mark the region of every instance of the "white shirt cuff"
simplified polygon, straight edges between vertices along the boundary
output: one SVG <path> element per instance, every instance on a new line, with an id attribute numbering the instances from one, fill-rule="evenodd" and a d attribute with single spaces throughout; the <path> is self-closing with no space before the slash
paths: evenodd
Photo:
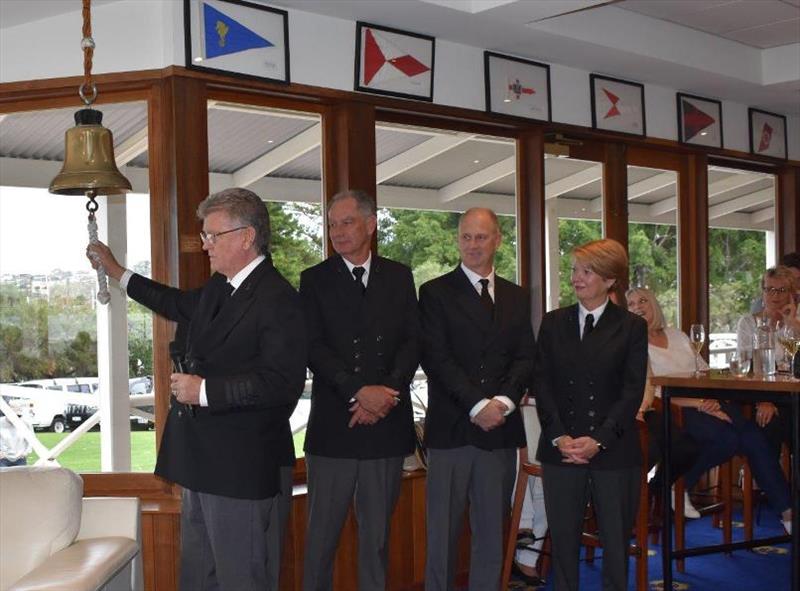
<path id="1" fill-rule="evenodd" d="M 206 389 L 206 381 L 204 378 L 201 383 L 199 397 L 199 405 L 202 407 L 209 407 L 207 396 Z"/>
<path id="2" fill-rule="evenodd" d="M 484 398 L 475 404 L 472 408 L 469 413 L 470 418 L 473 418 L 489 403 L 489 399 Z"/>
<path id="3" fill-rule="evenodd" d="M 506 406 L 508 410 L 504 414 L 504 416 L 508 416 L 515 410 L 516 406 L 511 399 L 505 396 L 501 395 L 497 395 L 492 398 L 502 403 Z"/>
<path id="4" fill-rule="evenodd" d="M 130 279 L 133 273 L 130 269 L 125 269 L 119 281 L 119 286 L 123 291 L 127 292 L 127 286 Z"/>

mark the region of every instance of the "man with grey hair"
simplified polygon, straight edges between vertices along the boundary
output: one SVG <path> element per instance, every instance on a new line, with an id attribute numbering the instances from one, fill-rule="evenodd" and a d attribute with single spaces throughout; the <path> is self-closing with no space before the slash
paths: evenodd
<path id="1" fill-rule="evenodd" d="M 294 460 L 289 418 L 304 387 L 306 352 L 304 316 L 297 293 L 273 266 L 269 255 L 270 223 L 266 205 L 251 191 L 234 187 L 209 196 L 198 206 L 198 217 L 203 221 L 202 246 L 209 256 L 212 276 L 201 289 L 182 290 L 162 285 L 123 268 L 104 243 L 89 244 L 86 252 L 94 267 L 101 265 L 131 298 L 179 325 L 170 353 L 179 366 L 171 376 L 172 399 L 154 473 L 182 486 L 180 588 L 185 591 L 201 589 L 238 591 L 277 590 L 282 534 L 291 493 L 291 466 Z"/>
<path id="2" fill-rule="evenodd" d="M 386 589 L 390 520 L 398 496 L 404 456 L 413 451 L 415 438 L 409 387 L 418 366 L 418 310 L 412 274 L 408 267 L 373 254 L 370 249 L 377 223 L 375 200 L 362 191 L 348 191 L 334 196 L 328 210 L 329 237 L 337 254 L 302 273 L 300 291 L 305 308 L 309 337 L 309 366 L 313 373 L 312 402 L 305 444 L 308 479 L 308 522 L 306 538 L 303 589 L 307 591 L 332 590 L 334 556 L 348 511 L 354 503 L 358 532 L 358 588 L 362 591 Z"/>

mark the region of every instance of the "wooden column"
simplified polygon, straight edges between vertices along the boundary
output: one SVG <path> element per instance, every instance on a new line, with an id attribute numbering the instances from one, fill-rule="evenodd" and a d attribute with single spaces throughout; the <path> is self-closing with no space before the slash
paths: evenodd
<path id="1" fill-rule="evenodd" d="M 531 290 L 531 314 L 534 326 L 537 330 L 546 309 L 546 254 L 545 231 L 545 198 L 544 135 L 542 129 L 537 128 L 520 133 L 516 144 L 516 189 L 520 284 Z"/>
<path id="2" fill-rule="evenodd" d="M 792 166 L 785 166 L 778 173 L 776 177 L 775 227 L 779 257 L 790 252 L 800 251 L 800 168 Z"/>
<path id="3" fill-rule="evenodd" d="M 604 236 L 618 241 L 627 249 L 628 243 L 628 210 L 626 145 L 618 143 L 607 143 L 604 148 L 603 173 L 602 185 L 603 189 L 603 226 Z"/>
<path id="4" fill-rule="evenodd" d="M 323 180 L 323 219 L 327 219 L 327 204 L 336 193 L 346 190 L 362 190 L 376 198 L 375 108 L 365 103 L 347 102 L 333 107 L 322 116 L 323 139 L 322 150 Z M 326 256 L 333 252 L 326 233 L 324 242 Z M 373 239 L 373 252 L 377 247 L 377 234 Z"/>
<path id="5" fill-rule="evenodd" d="M 207 113 L 204 81 L 170 75 L 152 88 L 148 119 L 151 206 L 150 219 L 151 226 L 153 278 L 157 281 L 186 289 L 200 286 L 210 277 L 210 271 L 206 256 L 202 250 L 199 235 L 201 225 L 196 216 L 196 207 L 208 194 L 208 164 Z M 169 406 L 169 375 L 172 369 L 167 346 L 174 336 L 174 324 L 156 315 L 154 319 L 154 381 L 157 442 L 159 446 Z"/>
<path id="6" fill-rule="evenodd" d="M 708 327 L 709 317 L 709 304 L 708 241 L 709 237 L 708 224 L 708 163 L 706 154 L 696 153 L 686 156 L 679 172 L 678 217 L 680 309 L 680 321 L 682 330 L 687 331 L 692 323 L 701 323 Z"/>

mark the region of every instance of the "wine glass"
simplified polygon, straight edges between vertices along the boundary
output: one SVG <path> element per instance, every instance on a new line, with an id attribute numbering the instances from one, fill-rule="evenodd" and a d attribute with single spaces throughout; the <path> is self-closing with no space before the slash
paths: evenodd
<path id="1" fill-rule="evenodd" d="M 751 352 L 747 350 L 736 350 L 731 353 L 729 364 L 730 374 L 737 378 L 743 378 L 749 373 L 751 365 Z"/>
<path id="2" fill-rule="evenodd" d="M 692 324 L 689 333 L 689 339 L 691 344 L 695 351 L 695 375 L 699 375 L 701 373 L 699 364 L 700 352 L 702 349 L 706 339 L 704 324 Z"/>
<path id="3" fill-rule="evenodd" d="M 795 375 L 796 369 L 795 365 L 798 349 L 800 349 L 800 327 L 789 321 L 782 320 L 777 323 L 776 331 L 778 342 L 782 345 L 789 357 L 789 369 L 790 375 Z"/>

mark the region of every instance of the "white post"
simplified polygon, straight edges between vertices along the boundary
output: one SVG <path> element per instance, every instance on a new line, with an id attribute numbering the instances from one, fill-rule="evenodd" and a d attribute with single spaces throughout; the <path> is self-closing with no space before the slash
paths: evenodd
<path id="1" fill-rule="evenodd" d="M 101 437 L 101 471 L 129 472 L 131 467 L 130 426 L 130 406 L 128 384 L 127 297 L 112 280 L 109 286 L 111 299 L 108 305 L 97 305 L 98 359 Z M 124 194 L 98 198 L 101 206 L 97 214 L 97 220 L 100 239 L 107 244 L 120 262 L 125 265 L 127 250 L 126 214 Z"/>
<path id="2" fill-rule="evenodd" d="M 560 279 L 559 275 L 560 269 L 559 232 L 558 217 L 557 198 L 547 200 L 545 204 L 545 215 L 546 275 L 548 279 L 548 290 L 547 311 L 559 308 Z"/>
<path id="3" fill-rule="evenodd" d="M 766 264 L 765 268 L 769 268 L 774 267 L 777 263 L 777 255 L 776 232 L 767 230 L 769 231 L 765 231 L 765 252 Z"/>

